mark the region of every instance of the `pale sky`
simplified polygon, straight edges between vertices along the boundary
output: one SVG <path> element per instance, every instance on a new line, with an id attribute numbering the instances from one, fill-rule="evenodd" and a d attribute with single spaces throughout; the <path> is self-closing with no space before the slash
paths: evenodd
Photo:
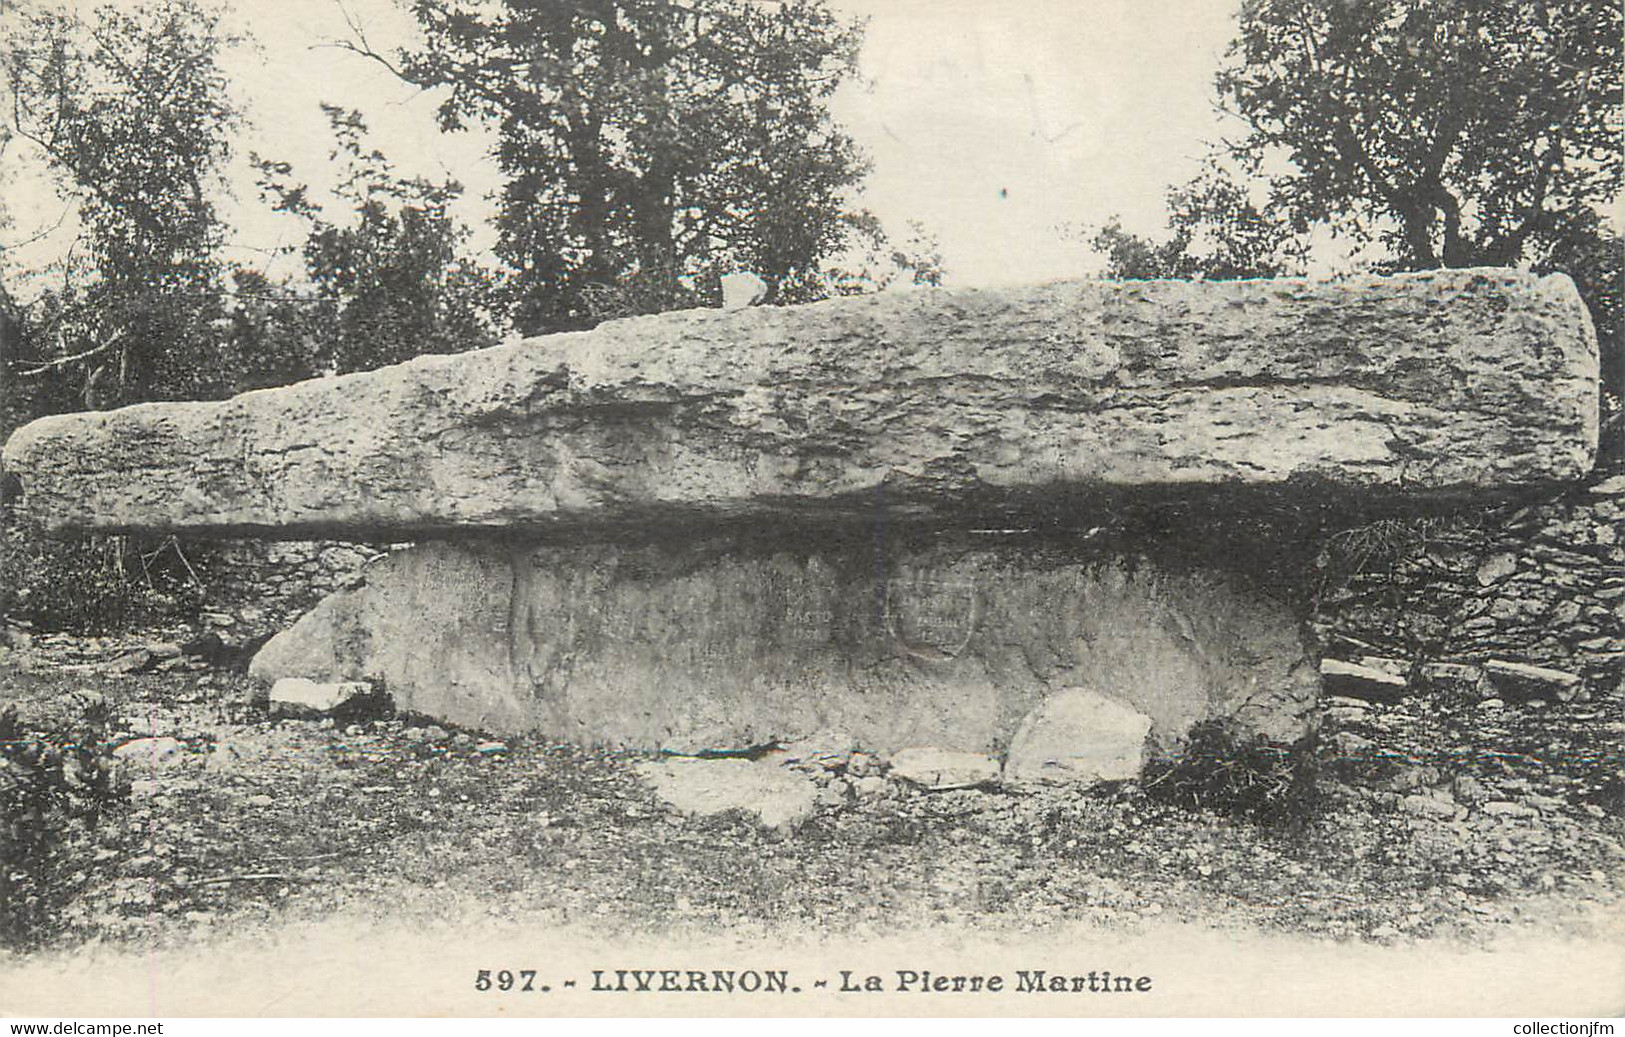
<path id="1" fill-rule="evenodd" d="M 962 285 L 1041 281 L 1093 272 L 1099 264 L 1082 243 L 1064 241 L 1057 229 L 1064 224 L 1099 225 L 1115 212 L 1134 231 L 1160 231 L 1165 188 L 1194 174 L 1205 143 L 1221 132 L 1212 104 L 1212 78 L 1232 29 L 1237 0 L 836 0 L 836 9 L 870 19 L 862 63 L 867 85 L 848 88 L 837 98 L 836 115 L 873 156 L 875 169 L 860 203 L 872 209 L 900 237 L 914 218 L 941 240 L 950 283 Z M 295 177 L 323 184 L 331 138 L 318 104 L 325 100 L 361 109 L 374 132 L 371 140 L 409 174 L 456 177 L 469 189 L 461 214 L 478 224 L 488 210 L 482 197 L 499 182 L 479 136 L 442 136 L 433 124 L 435 97 L 402 84 L 378 65 L 322 43 L 347 37 L 346 8 L 380 50 L 411 39 L 415 23 L 393 0 L 238 0 L 226 23 L 255 37 L 256 45 L 233 50 L 223 59 L 250 122 L 237 147 L 295 163 Z M 299 222 L 267 214 L 249 177 L 239 176 L 224 213 L 237 226 L 233 259 L 262 266 L 265 249 L 303 239 Z M 15 223 L 0 239 L 9 244 L 29 236 L 60 217 L 61 204 L 24 185 L 12 185 Z M 26 260 L 64 236 L 65 230 L 33 246 Z"/>
<path id="2" fill-rule="evenodd" d="M 1212 78 L 1234 26 L 1231 0 L 1075 0 L 1044 3 L 934 2 L 930 0 L 850 0 L 842 6 L 871 17 L 863 64 L 873 92 L 850 91 L 838 111 L 876 159 L 867 201 L 885 220 L 920 219 L 940 236 L 952 280 L 972 284 L 1040 280 L 1077 274 L 1092 262 L 1084 245 L 1064 242 L 1055 229 L 1063 223 L 1098 225 L 1115 212 L 1134 230 L 1161 230 L 1166 187 L 1194 175 L 1205 142 L 1220 133 L 1212 102 Z"/>

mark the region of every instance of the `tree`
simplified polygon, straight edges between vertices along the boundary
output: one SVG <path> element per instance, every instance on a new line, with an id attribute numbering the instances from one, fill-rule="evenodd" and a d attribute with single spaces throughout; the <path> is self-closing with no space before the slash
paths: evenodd
<path id="1" fill-rule="evenodd" d="M 1107 259 L 1109 276 L 1120 279 L 1202 279 L 1219 280 L 1281 276 L 1302 271 L 1306 259 L 1307 241 L 1274 206 L 1256 204 L 1251 191 L 1215 159 L 1193 180 L 1168 192 L 1168 238 L 1160 243 L 1130 233 L 1113 217 L 1091 239 L 1092 246 Z"/>
<path id="2" fill-rule="evenodd" d="M 1364 250 L 1366 264 L 1386 271 L 1472 265 L 1517 266 L 1570 273 L 1591 310 L 1604 356 L 1604 382 L 1614 413 L 1625 382 L 1625 344 L 1621 340 L 1620 236 L 1601 215 L 1616 197 L 1625 163 L 1621 142 L 1622 11 L 1618 3 L 1587 0 L 1511 3 L 1494 0 L 1247 0 L 1217 84 L 1222 103 L 1248 127 L 1241 139 L 1214 149 L 1205 176 L 1170 194 L 1170 239 L 1159 245 L 1109 224 L 1094 240 L 1115 276 L 1221 277 L 1289 272 L 1313 229 L 1327 230 Z M 1226 169 L 1236 171 L 1235 186 L 1209 190 Z M 1206 251 L 1192 245 L 1197 239 L 1218 243 Z"/>
<path id="3" fill-rule="evenodd" d="M 1590 312 L 1599 343 L 1601 367 L 1601 381 L 1604 392 L 1602 408 L 1601 454 L 1606 464 L 1617 464 L 1625 460 L 1625 371 L 1625 283 L 1625 237 L 1595 214 L 1567 224 L 1564 236 L 1554 242 L 1543 267 L 1568 273 L 1574 280 Z"/>
<path id="4" fill-rule="evenodd" d="M 357 39 L 353 48 L 385 62 L 414 84 L 448 89 L 439 117 L 448 131 L 484 119 L 497 133 L 496 159 L 507 179 L 499 200 L 497 252 L 511 269 L 506 294 L 515 324 L 526 333 L 583 328 L 610 312 L 650 312 L 714 300 L 721 273 L 748 269 L 768 282 L 770 302 L 805 294 L 823 262 L 858 244 L 875 244 L 873 222 L 850 210 L 848 196 L 868 170 L 854 141 L 833 123 L 826 101 L 854 68 L 861 31 L 831 14 L 822 0 L 577 0 L 546 4 L 514 0 L 417 0 L 412 6 L 428 42 L 392 60 Z"/>
<path id="5" fill-rule="evenodd" d="M 25 393 L 18 391 L 17 382 L 18 365 L 24 355 L 24 332 L 23 311 L 4 283 L 0 280 L 0 443 L 17 427 L 26 422 L 31 412 L 31 401 Z M 9 214 L 0 201 L 0 230 L 7 230 L 12 226 Z M 4 158 L 9 142 L 6 130 L 0 124 L 0 158 Z M 4 274 L 5 248 L 0 246 L 0 274 Z M 0 185 L 5 183 L 5 167 L 0 165 Z"/>
<path id="6" fill-rule="evenodd" d="M 1170 194 L 1172 240 L 1160 247 L 1109 228 L 1097 244 L 1116 264 L 1149 265 L 1164 276 L 1225 276 L 1226 269 L 1270 273 L 1293 265 L 1279 261 L 1316 226 L 1359 246 L 1375 245 L 1374 265 L 1383 269 L 1422 269 L 1441 266 L 1545 264 L 1595 224 L 1595 213 L 1617 193 L 1621 171 L 1621 12 L 1618 4 L 1571 0 L 1527 4 L 1476 0 L 1247 0 L 1217 85 L 1221 103 L 1248 128 L 1242 139 L 1215 148 L 1203 176 Z M 1220 244 L 1205 254 L 1188 248 L 1200 228 Z"/>
<path id="7" fill-rule="evenodd" d="M 1320 224 L 1384 245 L 1392 268 L 1538 263 L 1557 241 L 1617 193 L 1621 173 L 1621 6 L 1597 0 L 1544 0 L 1538 3 L 1464 0 L 1248 0 L 1217 85 L 1223 101 L 1250 129 L 1235 151 L 1254 175 L 1284 157 L 1285 171 L 1265 175 L 1273 202 L 1297 227 Z"/>
<path id="8" fill-rule="evenodd" d="M 902 281 L 912 286 L 940 286 L 944 275 L 943 259 L 939 242 L 919 221 L 908 221 L 906 236 L 895 242 L 871 213 L 849 215 L 857 244 L 839 259 L 823 264 L 817 269 L 802 271 L 795 279 L 782 282 L 775 302 L 783 304 L 807 303 L 835 297 L 869 294 L 886 290 Z"/>
<path id="9" fill-rule="evenodd" d="M 290 165 L 255 157 L 264 190 L 275 199 L 276 208 L 303 218 L 310 227 L 303 249 L 312 295 L 303 314 L 290 313 L 285 302 L 274 310 L 278 324 L 302 327 L 301 346 L 289 343 L 268 352 L 289 357 L 289 365 L 308 364 L 314 373 L 364 370 L 399 362 L 424 353 L 450 353 L 494 344 L 498 337 L 490 313 L 493 279 L 464 249 L 469 233 L 447 210 L 462 188 L 455 182 L 400 177 L 383 153 L 365 148 L 366 125 L 359 111 L 324 104 L 336 140 L 331 156 L 343 172 L 335 193 L 352 211 L 337 221 L 327 217 L 305 186 L 289 183 Z M 264 325 L 246 322 L 242 337 L 265 339 Z"/>
<path id="10" fill-rule="evenodd" d="M 29 351 L 7 373 L 22 379 L 49 379 L 54 390 L 41 393 L 49 409 L 111 406 L 143 399 L 187 399 L 216 394 L 221 388 L 219 365 L 208 362 L 221 309 L 221 273 L 215 255 L 222 234 L 211 199 L 229 151 L 228 132 L 236 118 L 216 57 L 231 40 L 220 33 L 217 17 L 192 0 L 154 0 L 141 5 L 98 8 L 89 20 L 62 10 L 18 6 L 5 14 L 6 40 L 0 52 L 8 132 L 33 146 L 76 209 L 80 237 L 59 266 L 60 284 L 30 306 L 24 340 Z"/>
<path id="11" fill-rule="evenodd" d="M 27 421 L 31 412 L 31 400 L 17 388 L 19 364 L 24 354 L 22 310 L 11 297 L 4 285 L 0 283 L 0 443 L 14 429 Z"/>

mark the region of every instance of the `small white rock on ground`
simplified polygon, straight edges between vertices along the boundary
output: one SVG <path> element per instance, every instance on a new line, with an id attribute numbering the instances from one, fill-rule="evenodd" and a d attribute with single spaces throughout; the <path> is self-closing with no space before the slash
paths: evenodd
<path id="1" fill-rule="evenodd" d="M 273 712 L 306 710 L 321 713 L 330 712 L 350 701 L 371 694 L 371 686 L 364 682 L 320 682 L 304 678 L 289 677 L 277 680 L 270 691 L 270 705 Z"/>
<path id="2" fill-rule="evenodd" d="M 146 737 L 132 740 L 113 749 L 110 755 L 121 761 L 134 764 L 166 764 L 179 760 L 185 748 L 185 744 L 173 737 Z"/>
<path id="3" fill-rule="evenodd" d="M 1505 579 L 1517 571 L 1518 566 L 1516 554 L 1502 551 L 1487 558 L 1477 567 L 1476 580 L 1480 586 L 1488 586 Z"/>

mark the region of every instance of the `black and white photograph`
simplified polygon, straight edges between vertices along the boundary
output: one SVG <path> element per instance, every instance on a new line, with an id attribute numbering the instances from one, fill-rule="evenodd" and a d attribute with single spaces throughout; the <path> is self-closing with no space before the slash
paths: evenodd
<path id="1" fill-rule="evenodd" d="M 1419 1017 L 1520 1020 L 1518 1034 L 1606 1033 L 1625 1010 L 1625 395 L 1622 5 L 1603 0 L 0 0 L 0 1018 L 49 1020 L 688 1017 Z"/>

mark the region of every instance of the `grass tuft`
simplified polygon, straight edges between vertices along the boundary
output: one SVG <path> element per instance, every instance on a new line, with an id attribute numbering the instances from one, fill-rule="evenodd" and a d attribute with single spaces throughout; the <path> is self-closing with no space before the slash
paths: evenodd
<path id="1" fill-rule="evenodd" d="M 1315 753 L 1317 739 L 1313 733 L 1293 743 L 1276 742 L 1243 730 L 1225 719 L 1212 719 L 1195 724 L 1182 746 L 1152 759 L 1144 770 L 1144 791 L 1152 800 L 1187 809 L 1210 811 L 1267 825 L 1302 826 L 1320 813 L 1322 804 Z"/>

